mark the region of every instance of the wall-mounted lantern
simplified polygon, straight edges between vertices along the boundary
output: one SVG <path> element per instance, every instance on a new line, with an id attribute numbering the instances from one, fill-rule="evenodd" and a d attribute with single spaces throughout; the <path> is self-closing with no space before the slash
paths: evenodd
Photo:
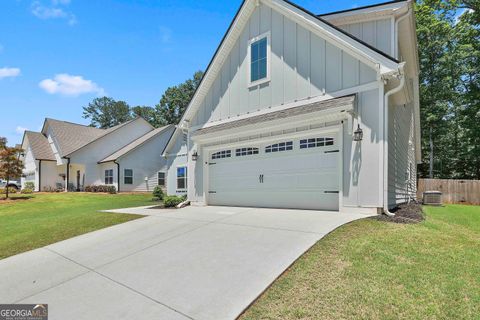
<path id="1" fill-rule="evenodd" d="M 198 159 L 198 155 L 197 151 L 193 151 L 195 152 L 192 154 L 192 161 L 197 161 Z"/>
<path id="2" fill-rule="evenodd" d="M 360 126 L 361 125 L 358 125 L 358 129 L 354 132 L 354 141 L 359 142 L 363 140 L 363 131 Z"/>

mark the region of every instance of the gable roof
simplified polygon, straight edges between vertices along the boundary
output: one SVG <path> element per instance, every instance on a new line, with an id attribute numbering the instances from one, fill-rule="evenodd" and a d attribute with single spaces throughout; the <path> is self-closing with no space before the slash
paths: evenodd
<path id="1" fill-rule="evenodd" d="M 328 41 L 335 42 L 338 47 L 350 53 L 354 57 L 379 70 L 381 74 L 387 74 L 397 72 L 399 68 L 399 61 L 374 47 L 361 40 L 302 7 L 287 0 L 262 0 L 262 3 L 269 6 L 285 15 L 305 27 L 309 30 L 313 30 L 324 37 Z M 182 118 L 179 126 L 182 126 L 185 120 L 190 120 L 194 115 L 198 106 L 207 93 L 223 64 L 226 57 L 230 51 L 244 26 L 248 21 L 259 0 L 244 0 L 223 38 L 207 68 L 204 76 Z"/>
<path id="2" fill-rule="evenodd" d="M 33 156 L 36 160 L 57 161 L 54 155 L 49 142 L 47 138 L 43 134 L 39 132 L 25 131 L 25 136 L 28 140 L 29 145 L 31 149 Z"/>
<path id="3" fill-rule="evenodd" d="M 106 130 L 96 128 L 68 122 L 47 118 L 42 131 L 46 135 L 45 129 L 48 125 L 54 133 L 55 139 L 59 146 L 60 157 L 63 157 L 76 150 L 86 144 L 104 135 Z"/>
<path id="4" fill-rule="evenodd" d="M 111 155 L 100 161 L 97 163 L 102 163 L 111 162 L 115 161 L 123 156 L 124 156 L 141 146 L 158 135 L 166 131 L 175 127 L 174 125 L 169 125 L 151 131 L 138 139 L 127 145 L 122 148 Z"/>

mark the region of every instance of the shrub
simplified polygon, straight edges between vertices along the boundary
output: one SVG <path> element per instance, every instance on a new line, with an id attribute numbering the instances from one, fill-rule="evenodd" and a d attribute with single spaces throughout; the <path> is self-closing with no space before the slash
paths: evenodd
<path id="1" fill-rule="evenodd" d="M 33 194 L 34 191 L 33 190 L 28 188 L 25 188 L 21 190 L 21 194 Z"/>
<path id="2" fill-rule="evenodd" d="M 161 187 L 160 186 L 156 186 L 154 189 L 153 193 L 153 197 L 158 200 L 161 201 L 164 199 L 164 193 Z"/>
<path id="3" fill-rule="evenodd" d="M 175 207 L 179 204 L 183 202 L 184 202 L 183 197 L 175 196 L 165 196 L 163 200 L 164 205 L 166 208 L 170 208 Z"/>
<path id="4" fill-rule="evenodd" d="M 28 189 L 33 190 L 35 189 L 35 185 L 33 181 L 32 183 L 31 181 L 29 182 L 25 182 L 24 187 L 24 189 Z"/>
<path id="5" fill-rule="evenodd" d="M 44 192 L 51 193 L 60 192 L 58 191 L 61 191 L 56 188 L 51 186 L 47 186 L 43 187 L 42 191 Z"/>
<path id="6" fill-rule="evenodd" d="M 10 187 L 8 188 L 9 194 L 15 194 L 17 193 L 17 189 L 15 188 Z M 6 194 L 6 189 L 4 188 L 0 188 L 0 194 Z"/>
<path id="7" fill-rule="evenodd" d="M 117 192 L 117 191 L 115 186 L 105 185 L 91 185 L 85 187 L 85 192 L 90 193 L 105 193 L 116 194 Z"/>

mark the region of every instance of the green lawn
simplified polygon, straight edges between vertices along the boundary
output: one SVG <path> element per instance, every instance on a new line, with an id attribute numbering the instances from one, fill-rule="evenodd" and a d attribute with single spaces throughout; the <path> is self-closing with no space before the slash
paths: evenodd
<path id="1" fill-rule="evenodd" d="M 7 202 L 0 200 L 0 259 L 76 236 L 113 225 L 140 218 L 142 216 L 121 214 L 101 213 L 96 211 L 101 210 L 148 205 L 152 204 L 152 195 L 146 194 L 130 194 L 108 195 L 100 194 L 58 193 L 56 194 L 35 194 L 32 199 Z M 18 198 L 23 196 L 14 196 Z"/>
<path id="2" fill-rule="evenodd" d="M 443 208 L 425 207 L 427 221 L 416 225 L 401 225 L 369 219 L 355 222 L 338 229 L 319 242 L 303 256 L 282 276 L 265 293 L 240 319 L 248 319 L 480 319 L 480 207 L 452 205 Z"/>

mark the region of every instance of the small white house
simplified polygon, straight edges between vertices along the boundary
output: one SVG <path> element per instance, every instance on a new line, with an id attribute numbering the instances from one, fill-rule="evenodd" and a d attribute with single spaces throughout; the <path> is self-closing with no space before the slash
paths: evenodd
<path id="1" fill-rule="evenodd" d="M 286 0 L 245 0 L 218 48 L 201 83 L 165 151 L 168 194 L 185 194 L 195 205 L 221 205 L 313 209 L 340 211 L 381 212 L 416 196 L 416 166 L 420 161 L 419 70 L 413 1 L 396 1 L 318 16 Z"/>
<path id="2" fill-rule="evenodd" d="M 25 151 L 24 161 L 25 165 L 22 181 L 23 187 L 27 181 L 35 184 L 35 191 L 54 190 L 64 189 L 70 191 L 83 191 L 86 186 L 95 185 L 111 185 L 116 187 L 118 191 L 152 191 L 154 187 L 160 183 L 165 186 L 164 172 L 159 172 L 159 168 L 163 167 L 166 161 L 161 155 L 174 130 L 174 126 L 167 126 L 155 130 L 144 118 L 138 117 L 130 121 L 107 130 L 99 129 L 68 122 L 51 119 L 46 119 L 41 132 L 25 132 L 22 147 Z"/>

